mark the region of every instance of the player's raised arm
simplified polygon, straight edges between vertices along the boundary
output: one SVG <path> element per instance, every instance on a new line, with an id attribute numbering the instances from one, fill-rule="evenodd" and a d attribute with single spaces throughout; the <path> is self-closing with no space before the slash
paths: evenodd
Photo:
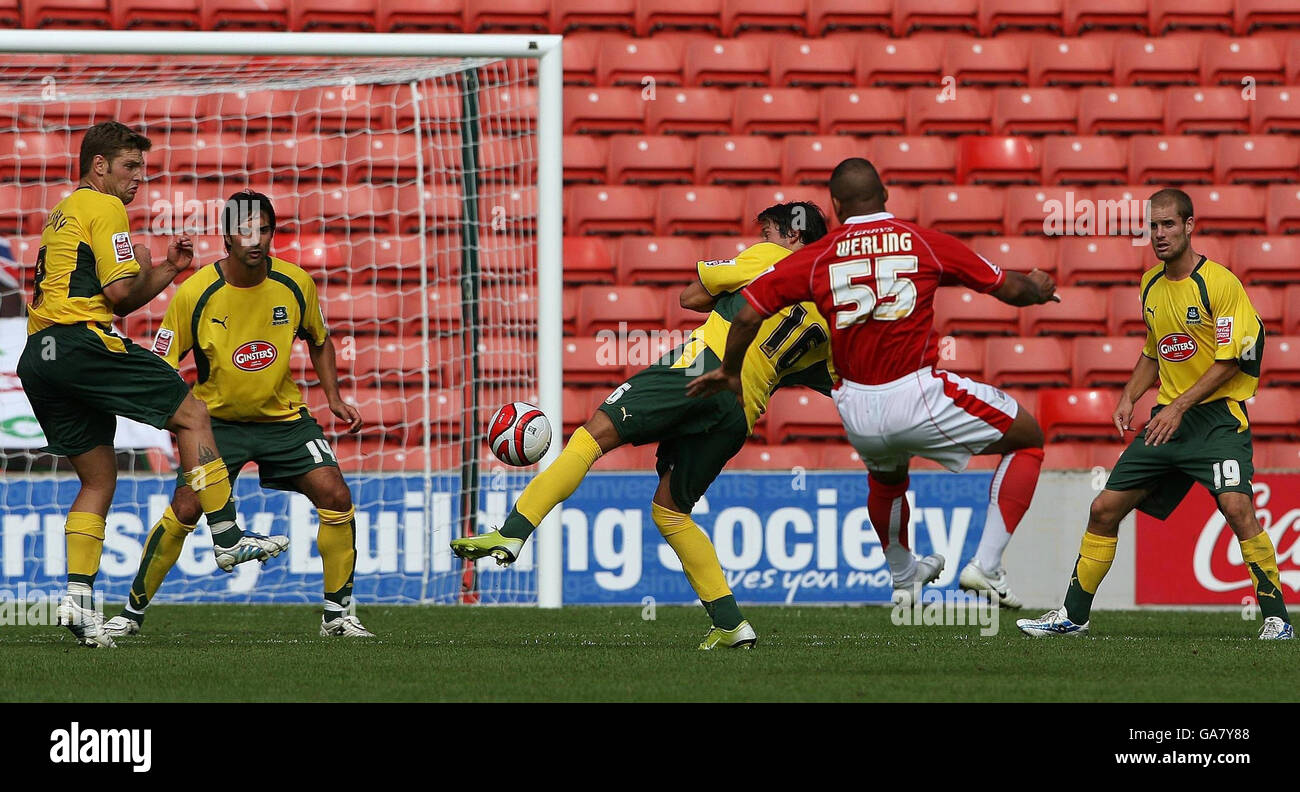
<path id="1" fill-rule="evenodd" d="M 1045 272 L 1035 269 L 1029 273 L 1005 272 L 1006 278 L 1002 285 L 989 293 L 1004 303 L 1019 307 L 1042 304 L 1049 302 L 1059 302 L 1060 298 L 1055 293 L 1056 286 L 1053 278 Z"/>
<path id="2" fill-rule="evenodd" d="M 169 243 L 166 262 L 153 267 L 149 249 L 142 244 L 134 245 L 133 257 L 139 264 L 139 271 L 132 277 L 121 278 L 106 285 L 102 292 L 112 306 L 115 315 L 123 317 L 145 305 L 167 287 L 179 273 L 190 267 L 193 261 L 193 243 L 187 234 L 181 234 Z"/>

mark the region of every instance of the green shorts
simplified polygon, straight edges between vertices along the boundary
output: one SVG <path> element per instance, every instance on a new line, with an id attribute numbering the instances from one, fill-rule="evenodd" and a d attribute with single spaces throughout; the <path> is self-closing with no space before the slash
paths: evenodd
<path id="1" fill-rule="evenodd" d="M 659 442 L 657 472 L 661 477 L 671 470 L 670 493 L 675 503 L 684 513 L 688 513 L 728 462 L 743 446 L 750 432 L 743 408 L 735 394 L 727 391 L 704 398 L 692 398 L 684 392 L 688 383 L 697 376 L 720 367 L 721 363 L 716 354 L 706 348 L 690 365 L 674 368 L 686 347 L 678 346 L 652 365 L 637 373 L 612 393 L 598 409 L 611 418 L 621 439 L 636 445 Z"/>
<path id="2" fill-rule="evenodd" d="M 1106 484 L 1107 489 L 1118 491 L 1145 489 L 1151 491 L 1136 508 L 1158 519 L 1166 519 L 1184 498 L 1194 482 L 1199 482 L 1215 496 L 1224 492 L 1252 493 L 1253 462 L 1252 439 L 1250 429 L 1240 430 L 1239 420 L 1229 411 L 1227 399 L 1193 406 L 1183 416 L 1178 429 L 1167 443 L 1153 447 L 1145 446 L 1145 428 L 1133 441 L 1120 457 Z M 1152 412 L 1153 417 L 1162 408 L 1158 406 Z"/>
<path id="3" fill-rule="evenodd" d="M 218 451 L 226 465 L 232 487 L 243 467 L 251 461 L 258 464 L 260 483 L 263 488 L 298 492 L 296 478 L 318 467 L 338 467 L 334 453 L 317 422 L 305 407 L 300 410 L 301 417 L 295 421 L 235 422 L 212 418 L 211 424 Z M 178 471 L 177 486 L 185 486 L 183 471 Z"/>
<path id="4" fill-rule="evenodd" d="M 118 415 L 162 429 L 189 394 L 189 387 L 161 357 L 127 339 L 112 334 L 106 326 L 100 326 L 103 336 L 85 324 L 52 326 L 29 336 L 16 369 L 26 395 L 47 440 L 46 452 L 73 457 L 99 446 L 114 444 Z"/>

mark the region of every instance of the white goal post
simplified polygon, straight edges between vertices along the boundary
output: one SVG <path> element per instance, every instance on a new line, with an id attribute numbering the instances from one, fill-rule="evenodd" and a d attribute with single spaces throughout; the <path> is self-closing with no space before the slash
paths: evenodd
<path id="1" fill-rule="evenodd" d="M 32 141 L 41 129 L 60 129 L 67 140 L 75 140 L 77 126 L 56 118 L 77 102 L 157 101 L 170 96 L 183 96 L 192 104 L 206 96 L 238 87 L 240 78 L 255 76 L 254 89 L 317 91 L 332 81 L 389 89 L 405 103 L 409 95 L 415 116 L 413 137 L 417 140 L 436 128 L 439 139 L 415 144 L 412 161 L 391 166 L 417 187 L 406 191 L 418 201 L 382 244 L 410 241 L 418 247 L 420 259 L 413 268 L 402 261 L 396 287 L 376 292 L 380 301 L 392 297 L 391 305 L 417 303 L 401 301 L 415 294 L 423 307 L 419 317 L 384 315 L 382 308 L 366 320 L 380 328 L 373 337 L 360 341 L 374 346 L 393 345 L 393 332 L 385 322 L 402 321 L 423 339 L 423 359 L 416 356 L 411 366 L 393 372 L 380 366 L 369 372 L 375 388 L 404 377 L 402 398 L 409 396 L 413 405 L 423 399 L 422 425 L 402 427 L 421 446 L 423 463 L 402 467 L 407 471 L 422 471 L 425 478 L 423 500 L 418 511 L 422 515 L 425 568 L 421 571 L 412 567 L 409 558 L 400 570 L 414 580 L 411 590 L 422 592 L 418 597 L 402 594 L 392 601 L 481 601 L 477 596 L 455 599 L 429 594 L 432 558 L 446 564 L 446 543 L 452 536 L 435 524 L 441 507 L 430 481 L 438 475 L 459 477 L 464 505 L 455 519 L 473 531 L 482 505 L 478 498 L 490 474 L 478 467 L 486 463 L 481 440 L 482 422 L 499 404 L 479 401 L 534 397 L 551 422 L 556 437 L 540 466 L 546 468 L 560 452 L 564 418 L 562 411 L 562 87 L 561 37 L 552 35 L 443 35 L 179 32 L 1 30 L 0 35 L 0 60 L 6 64 L 6 79 L 14 73 L 15 64 L 33 64 L 29 81 L 4 80 L 8 85 L 0 89 L 0 103 L 27 103 L 41 108 L 37 126 L 20 128 L 15 121 L 3 121 L 14 140 L 25 134 Z M 509 168 L 517 163 L 501 160 L 511 156 L 509 145 L 503 151 L 490 151 L 472 116 L 479 114 L 478 74 L 483 71 L 486 87 L 506 80 L 536 96 L 536 113 L 526 120 L 527 134 L 502 137 L 525 157 L 519 170 L 528 172 L 512 187 L 507 180 L 491 181 L 474 177 L 470 169 Z M 545 609 L 562 606 L 563 543 L 559 508 L 543 521 L 535 537 L 535 578 L 523 585 L 530 590 L 512 589 L 506 597 L 483 596 L 481 602 L 534 602 Z M 498 312 L 479 314 L 479 255 L 494 245 L 512 250 L 512 267 L 526 261 L 531 272 L 517 269 L 518 282 L 527 284 L 535 305 L 521 307 L 514 298 L 500 299 Z M 511 338 L 511 348 L 531 362 L 531 371 L 485 362 L 472 354 L 455 364 L 475 373 L 472 382 L 454 371 L 443 384 L 429 374 L 446 363 L 438 358 L 442 340 L 478 339 L 483 331 Z M 11 184 L 45 192 L 39 194 L 49 205 L 39 209 L 34 197 L 21 199 L 16 229 L 6 233 L 32 239 L 32 212 L 48 212 L 57 199 L 51 185 L 68 183 L 66 175 L 48 176 L 36 162 L 28 162 L 21 173 L 18 165 L 0 163 L 0 188 L 8 190 Z M 92 74 L 96 63 L 105 64 L 106 73 L 114 71 L 113 56 L 164 56 L 172 72 L 163 67 L 140 72 L 153 81 L 134 91 L 130 70 L 117 69 L 120 79 L 101 81 L 93 77 L 56 85 L 41 71 L 60 68 L 54 61 L 65 56 L 69 60 L 81 58 L 89 65 L 77 74 Z M 294 200 L 308 196 L 330 207 L 329 196 L 348 192 L 352 185 L 347 176 L 330 182 L 329 170 L 357 174 L 368 167 L 367 161 L 350 153 L 336 162 L 322 163 L 326 176 L 293 174 Z M 479 231 L 497 218 L 479 216 L 481 211 L 494 211 L 479 192 L 484 189 L 519 199 L 519 192 L 526 192 L 527 217 L 491 240 L 479 240 Z M 416 91 L 422 80 L 444 80 L 461 87 L 463 102 L 455 106 L 456 122 L 428 118 L 431 102 L 423 101 Z M 363 277 L 344 274 L 329 288 L 322 288 L 321 295 L 328 321 L 334 307 L 347 317 L 354 294 L 359 294 Z M 500 504 L 508 508 L 531 471 L 497 469 L 492 474 L 504 492 L 488 507 L 492 521 L 505 517 Z M 413 541 L 410 514 L 400 518 L 402 506 L 415 510 L 416 493 L 404 490 L 390 511 L 373 519 L 381 523 L 387 518 L 392 525 L 379 527 L 406 542 Z M 459 418 L 441 414 L 430 400 L 442 384 L 449 391 L 463 386 L 470 402 L 459 404 Z M 435 291 L 461 289 L 459 313 L 442 314 L 430 302 Z M 43 533 L 50 549 L 49 515 L 35 504 L 31 515 L 44 514 L 43 522 L 35 516 L 22 529 L 34 543 Z M 229 189 L 228 182 L 195 170 L 190 183 L 206 189 Z M 373 237 L 347 231 L 332 237 L 356 246 L 381 244 Z M 369 129 L 339 133 L 338 150 L 352 152 L 353 138 L 366 138 Z M 266 182 L 273 190 L 289 183 L 284 171 L 266 170 Z M 444 211 L 428 204 L 449 194 L 461 211 Z M 197 129 L 214 118 L 198 114 L 185 118 L 187 128 Z M 14 250 L 25 270 L 31 268 L 34 251 Z M 448 256 L 455 260 L 447 271 L 435 269 L 431 259 Z M 436 445 L 443 441 L 461 446 L 455 453 L 441 453 Z M 485 288 L 500 290 L 509 286 L 510 278 L 502 276 Z M 263 72 L 237 65 L 239 58 L 267 66 Z M 361 584 L 364 571 L 358 567 L 358 600 L 367 603 Z M 268 146 L 279 140 L 271 122 L 267 123 Z M 148 495 L 149 514 L 158 509 L 158 493 Z M 384 75 L 371 80 L 357 73 L 363 67 Z M 32 584 L 44 585 L 46 570 L 29 579 Z M 320 228 L 334 216 L 322 209 Z M 378 533 L 366 542 L 382 543 L 389 540 Z M 33 480 L 41 478 L 39 466 L 28 471 Z M 214 259 L 198 256 L 196 268 Z M 507 69 L 500 64 L 527 64 L 519 69 Z M 13 465 L 7 465 L 7 476 L 12 487 Z M 158 599 L 165 602 L 171 578 Z M 203 64 L 208 59 L 223 65 L 206 68 Z M 294 257 L 278 252 L 278 243 L 272 252 L 292 261 Z M 350 207 L 349 196 L 343 194 L 340 205 Z M 477 575 L 474 569 L 465 569 L 465 579 Z M 485 120 L 494 110 L 485 107 L 481 112 Z M 75 150 L 70 165 L 75 183 Z M 190 139 L 176 133 L 170 140 L 175 141 Z M 477 451 L 468 442 L 475 437 L 479 440 Z M 363 280 L 367 284 L 378 282 L 370 274 Z M 110 583 L 110 597 L 121 589 Z M 253 138 L 245 132 L 241 148 Z M 118 500 L 127 497 L 119 483 Z M 135 528 L 123 528 L 128 540 Z M 374 408 L 381 413 L 388 405 L 380 403 Z M 482 340 L 471 349 L 485 350 Z M 170 174 L 154 171 L 164 181 Z M 333 252 L 318 251 L 327 260 Z M 6 571 L 15 562 L 5 558 Z M 453 426 L 442 436 L 442 425 Z M 440 223 L 459 228 L 435 228 Z M 296 132 L 283 132 L 291 141 Z M 283 514 L 265 519 L 288 519 Z M 197 142 L 201 133 L 189 133 Z M 1 216 L 8 204 L 0 203 Z M 139 230 L 133 218 L 132 233 Z M 376 390 L 376 395 L 396 392 Z M 485 578 L 489 571 L 480 563 Z M 31 157 L 41 157 L 39 148 Z M 446 153 L 446 163 L 437 158 Z M 389 472 L 381 466 L 374 472 Z M 461 120 L 469 126 L 456 127 Z M 457 419 L 463 429 L 454 428 Z M 381 482 L 375 491 L 385 490 Z M 138 344 L 148 340 L 135 337 Z"/>

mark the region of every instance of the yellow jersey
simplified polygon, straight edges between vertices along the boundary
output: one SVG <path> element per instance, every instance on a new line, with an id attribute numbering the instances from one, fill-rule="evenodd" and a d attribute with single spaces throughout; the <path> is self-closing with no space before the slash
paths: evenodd
<path id="1" fill-rule="evenodd" d="M 1160 383 L 1157 404 L 1168 404 L 1190 388 L 1216 361 L 1237 360 L 1241 370 L 1201 402 L 1225 399 L 1244 430 L 1249 423 L 1240 403 L 1254 395 L 1257 389 L 1265 337 L 1264 327 L 1242 284 L 1227 268 L 1203 256 L 1188 277 L 1173 282 L 1166 277 L 1163 264 L 1144 273 L 1140 287 L 1143 315 L 1148 331 L 1142 354 L 1157 361 Z"/>
<path id="2" fill-rule="evenodd" d="M 91 324 L 108 326 L 114 319 L 112 307 L 102 292 L 110 283 L 137 275 L 140 267 L 134 256 L 126 210 L 120 199 L 89 187 L 80 187 L 57 204 L 48 216 L 43 229 L 38 253 L 32 302 L 29 306 L 27 329 L 29 335 L 55 325 Z M 119 340 L 100 332 L 106 344 L 116 351 L 124 351 Z"/>
<path id="3" fill-rule="evenodd" d="M 327 342 L 328 334 L 314 281 L 301 267 L 271 256 L 266 279 L 254 287 L 233 287 L 226 281 L 219 262 L 204 267 L 179 286 L 153 343 L 153 351 L 177 369 L 185 354 L 193 349 L 198 377 L 192 393 L 207 404 L 211 416 L 228 421 L 258 422 L 298 420 L 304 401 L 290 370 L 290 353 L 296 337 L 318 347 Z"/>
<path id="4" fill-rule="evenodd" d="M 812 302 L 804 302 L 783 309 L 764 321 L 753 344 L 747 350 L 741 369 L 744 408 L 750 431 L 765 410 L 772 392 L 784 385 L 804 385 L 828 394 L 833 380 L 828 325 Z M 704 345 L 722 359 L 732 318 L 745 303 L 744 298 L 734 293 L 791 252 L 778 244 L 763 242 L 747 248 L 732 259 L 697 262 L 699 280 L 711 294 L 720 297 L 704 324 L 692 331 L 686 352 L 676 365 L 687 366 L 699 353 L 698 345 Z"/>

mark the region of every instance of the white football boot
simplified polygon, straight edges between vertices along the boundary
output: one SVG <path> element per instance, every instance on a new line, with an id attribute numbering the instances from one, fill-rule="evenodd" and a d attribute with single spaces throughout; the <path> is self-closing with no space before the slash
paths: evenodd
<path id="1" fill-rule="evenodd" d="M 135 620 L 123 615 L 118 615 L 106 621 L 103 625 L 102 629 L 104 633 L 112 637 L 119 637 L 135 635 L 139 633 L 141 629 L 141 624 Z"/>
<path id="2" fill-rule="evenodd" d="M 236 565 L 254 560 L 263 562 L 282 553 L 290 544 L 287 536 L 262 536 L 247 531 L 238 543 L 230 547 L 220 547 L 213 545 L 218 567 L 226 572 L 232 572 Z"/>
<path id="3" fill-rule="evenodd" d="M 79 645 L 91 648 L 115 648 L 115 644 L 111 637 L 103 631 L 103 616 L 97 611 L 79 606 L 71 596 L 65 596 L 56 610 L 59 624 L 68 628 L 76 638 Z"/>
<path id="4" fill-rule="evenodd" d="M 1259 640 L 1290 640 L 1294 639 L 1294 629 L 1292 625 L 1284 621 L 1279 617 L 1274 616 L 1266 618 L 1258 637 Z"/>
<path id="5" fill-rule="evenodd" d="M 363 626 L 356 616 L 345 614 L 325 622 L 323 616 L 320 631 L 320 635 L 326 637 L 356 637 L 363 638 L 376 636 Z"/>
<path id="6" fill-rule="evenodd" d="M 1023 607 L 1023 602 L 1009 589 L 1005 568 L 999 568 L 991 573 L 984 570 L 976 561 L 972 559 L 962 570 L 959 577 L 959 585 L 961 589 L 978 592 L 985 591 L 994 593 L 998 598 L 998 603 L 1001 607 L 1011 609 L 1019 609 Z"/>
<path id="7" fill-rule="evenodd" d="M 1027 635 L 1035 637 L 1064 636 L 1080 637 L 1086 635 L 1089 630 L 1090 622 L 1075 624 L 1069 619 L 1065 607 L 1047 612 L 1037 619 L 1019 619 L 1016 623 L 1018 628 Z"/>
<path id="8" fill-rule="evenodd" d="M 937 553 L 923 557 L 917 557 L 911 575 L 905 578 L 894 578 L 892 601 L 895 606 L 911 607 L 914 599 L 919 598 L 921 587 L 935 580 L 942 572 L 946 563 L 945 558 Z"/>

